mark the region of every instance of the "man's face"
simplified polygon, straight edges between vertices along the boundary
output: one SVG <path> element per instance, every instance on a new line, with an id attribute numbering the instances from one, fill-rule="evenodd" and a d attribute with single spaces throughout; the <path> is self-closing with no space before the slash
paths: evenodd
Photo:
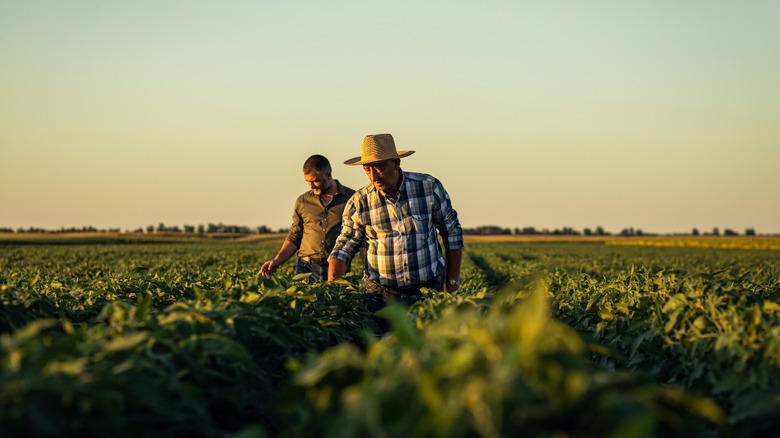
<path id="1" fill-rule="evenodd" d="M 330 172 L 321 173 L 315 170 L 304 174 L 304 178 L 310 188 L 314 194 L 319 195 L 328 191 L 330 188 L 332 182 Z"/>
<path id="2" fill-rule="evenodd" d="M 376 163 L 363 165 L 363 168 L 370 181 L 376 189 L 383 191 L 396 188 L 400 177 L 400 164 L 399 160 L 389 160 Z"/>

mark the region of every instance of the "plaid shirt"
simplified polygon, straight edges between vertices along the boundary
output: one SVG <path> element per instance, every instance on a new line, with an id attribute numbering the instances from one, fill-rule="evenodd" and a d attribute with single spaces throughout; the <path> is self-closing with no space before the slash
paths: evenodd
<path id="1" fill-rule="evenodd" d="M 446 249 L 457 249 L 463 247 L 462 229 L 456 212 L 452 207 L 450 197 L 439 180 L 427 174 L 402 172 L 398 199 L 395 203 L 370 184 L 357 191 L 348 201 L 344 211 L 341 233 L 330 255 L 348 264 L 362 246 L 367 242 L 367 274 L 369 279 L 391 288 L 397 288 L 420 285 L 439 275 L 444 266 L 444 258 L 438 243 L 437 229 Z"/>

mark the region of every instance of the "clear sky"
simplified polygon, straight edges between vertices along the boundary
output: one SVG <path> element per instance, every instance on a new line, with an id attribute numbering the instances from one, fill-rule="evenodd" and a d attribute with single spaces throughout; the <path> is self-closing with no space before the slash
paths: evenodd
<path id="1" fill-rule="evenodd" d="M 309 154 L 320 153 L 331 159 L 336 179 L 356 189 L 369 182 L 361 168 L 341 164 L 358 154 L 364 134 L 393 133 L 398 148 L 418 151 L 401 162 L 405 170 L 431 173 L 445 183 L 464 227 L 488 226 L 549 228 L 601 226 L 613 233 L 630 226 L 652 233 L 754 227 L 759 234 L 780 231 L 780 1 L 597 1 L 234 1 L 68 1 L 0 0 L 0 227 L 82 227 L 134 229 L 163 222 L 168 225 L 221 223 L 234 225 L 288 227 L 295 197 L 307 190 L 300 167 Z"/>

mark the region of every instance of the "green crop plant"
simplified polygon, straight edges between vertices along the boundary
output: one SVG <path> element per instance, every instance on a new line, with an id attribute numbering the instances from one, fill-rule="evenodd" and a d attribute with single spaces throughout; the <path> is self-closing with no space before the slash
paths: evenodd
<path id="1" fill-rule="evenodd" d="M 415 328 L 402 307 L 394 306 L 381 311 L 394 323 L 392 334 L 370 345 L 364 352 L 346 343 L 325 351 L 298 370 L 293 380 L 305 394 L 308 423 L 299 432 L 337 437 L 386 436 L 424 437 L 431 436 L 623 436 L 628 433 L 634 436 L 686 436 L 703 433 L 702 420 L 717 422 L 721 420 L 721 409 L 707 399 L 686 395 L 679 386 L 659 386 L 646 375 L 606 372 L 593 368 L 586 359 L 586 345 L 574 331 L 550 317 L 550 295 L 542 282 L 537 282 L 531 291 L 506 289 L 498 293 L 489 310 L 477 305 L 448 307 L 437 319 Z"/>
<path id="2" fill-rule="evenodd" d="M 287 263 L 271 279 L 259 275 L 260 262 L 275 254 L 278 244 L 227 241 L 196 243 L 56 244 L 0 244 L 0 430 L 11 436 L 115 435 L 266 436 L 334 435 L 345 436 L 764 436 L 773 431 L 780 404 L 779 321 L 780 303 L 780 252 L 770 250 L 606 245 L 597 243 L 478 243 L 465 246 L 461 288 L 454 294 L 427 289 L 424 300 L 406 309 L 391 306 L 385 312 L 395 328 L 380 338 L 362 300 L 361 266 L 353 266 L 352 275 L 336 282 L 310 284 Z"/>

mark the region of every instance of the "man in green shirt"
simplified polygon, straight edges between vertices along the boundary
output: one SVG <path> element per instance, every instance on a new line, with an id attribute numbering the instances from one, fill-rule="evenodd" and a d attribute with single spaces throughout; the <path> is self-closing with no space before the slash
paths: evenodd
<path id="1" fill-rule="evenodd" d="M 328 257 L 341 230 L 342 214 L 347 201 L 355 191 L 344 186 L 332 177 L 332 170 L 329 162 L 323 155 L 313 155 L 306 160 L 303 166 L 304 179 L 311 189 L 297 198 L 292 217 L 292 226 L 280 250 L 274 258 L 265 262 L 261 267 L 261 274 L 268 277 L 297 252 L 296 274 L 310 273 L 309 282 L 326 281 L 328 272 Z"/>

